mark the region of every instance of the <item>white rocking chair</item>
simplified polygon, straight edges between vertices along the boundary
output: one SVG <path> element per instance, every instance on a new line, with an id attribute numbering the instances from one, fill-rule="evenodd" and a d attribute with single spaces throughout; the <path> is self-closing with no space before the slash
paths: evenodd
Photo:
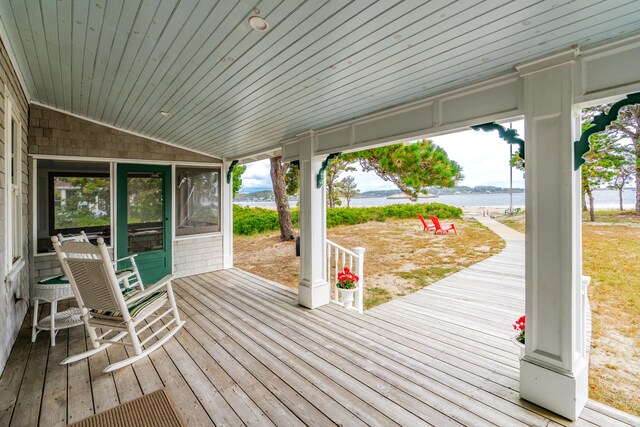
<path id="1" fill-rule="evenodd" d="M 52 241 L 63 270 L 69 280 L 77 302 L 82 312 L 82 317 L 93 348 L 85 352 L 67 358 L 60 363 L 66 364 L 81 360 L 96 354 L 114 344 L 132 347 L 134 355 L 126 359 L 107 366 L 103 371 L 110 372 L 129 365 L 143 358 L 160 347 L 178 331 L 185 323 L 180 317 L 171 285 L 172 275 L 167 275 L 155 284 L 143 290 L 131 288 L 123 290 L 125 278 L 117 276 L 103 239 L 99 237 L 97 246 L 84 242 L 66 242 L 63 246 L 54 235 Z M 151 327 L 164 319 L 164 324 L 157 325 L 156 331 L 150 331 Z M 144 339 L 139 335 L 147 329 L 151 333 Z M 96 328 L 102 328 L 99 336 Z M 128 336 L 129 341 L 123 340 Z"/>
<path id="2" fill-rule="evenodd" d="M 133 287 L 137 287 L 141 290 L 144 290 L 144 285 L 135 260 L 136 254 L 112 261 L 112 264 L 116 270 L 116 274 L 118 278 L 123 280 L 124 290 Z M 69 242 L 83 242 L 90 243 L 89 238 L 83 230 L 79 234 L 75 234 L 64 236 L 60 233 L 57 234 L 58 241 L 63 245 Z M 118 264 L 127 261 L 130 265 L 124 268 L 118 269 Z M 94 255 L 86 255 L 85 258 L 96 258 Z"/>

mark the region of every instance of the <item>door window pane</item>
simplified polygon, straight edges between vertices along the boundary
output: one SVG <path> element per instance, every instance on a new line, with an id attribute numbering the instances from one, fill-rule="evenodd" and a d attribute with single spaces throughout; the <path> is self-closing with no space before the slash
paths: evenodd
<path id="1" fill-rule="evenodd" d="M 159 173 L 135 172 L 128 172 L 127 177 L 127 194 L 128 202 L 127 211 L 128 233 L 128 254 L 139 253 L 164 249 L 163 232 L 164 223 L 163 218 L 163 174 Z"/>
<path id="2" fill-rule="evenodd" d="M 220 230 L 220 169 L 194 168 L 176 168 L 176 236 L 213 232 Z"/>

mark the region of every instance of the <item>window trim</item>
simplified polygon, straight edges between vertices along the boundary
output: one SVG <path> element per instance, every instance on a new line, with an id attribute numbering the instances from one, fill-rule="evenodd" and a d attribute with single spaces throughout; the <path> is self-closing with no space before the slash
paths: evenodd
<path id="1" fill-rule="evenodd" d="M 5 216 L 7 225 L 5 231 L 5 262 L 6 268 L 5 281 L 13 280 L 26 263 L 24 259 L 24 245 L 21 237 L 24 231 L 24 216 L 22 212 L 23 191 L 22 186 L 22 123 L 19 112 L 15 110 L 15 103 L 6 84 L 4 88 L 5 92 L 5 139 Z M 12 121 L 15 122 L 16 139 L 14 139 Z M 15 219 L 15 208 L 21 213 Z M 15 183 L 11 176 L 12 170 L 15 177 Z M 15 160 L 15 171 L 13 169 Z M 19 255 L 14 259 L 15 254 Z"/>
<path id="2" fill-rule="evenodd" d="M 205 237 L 209 236 L 222 234 L 222 167 L 217 165 L 202 165 L 180 164 L 176 164 L 173 169 L 173 201 L 174 205 L 173 209 L 174 221 L 173 229 L 174 227 L 173 240 L 181 240 L 191 238 Z M 181 169 L 191 170 L 200 169 L 218 173 L 218 204 L 217 208 L 218 214 L 218 222 L 217 229 L 213 230 L 208 230 L 200 232 L 183 234 L 179 234 L 178 229 L 179 229 L 178 224 L 179 218 L 178 211 L 179 207 L 178 196 L 178 177 L 180 168 Z"/>

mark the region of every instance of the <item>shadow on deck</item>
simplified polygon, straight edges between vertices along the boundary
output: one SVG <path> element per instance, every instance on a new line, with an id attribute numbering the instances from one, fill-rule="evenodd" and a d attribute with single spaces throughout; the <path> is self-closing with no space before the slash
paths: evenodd
<path id="1" fill-rule="evenodd" d="M 57 346 L 50 348 L 44 334 L 32 345 L 29 326 L 25 322 L 0 382 L 0 426 L 65 425 L 166 386 L 188 425 L 396 425 L 548 426 L 557 425 L 612 426 L 633 424 L 637 419 L 591 402 L 575 425 L 518 398 L 518 350 L 508 341 L 512 321 L 521 313 L 523 280 L 517 253 L 506 251 L 414 294 L 400 298 L 359 315 L 332 304 L 313 311 L 298 307 L 296 294 L 281 286 L 241 270 L 233 269 L 175 280 L 177 299 L 188 324 L 160 350 L 133 365 L 108 375 L 101 371 L 112 360 L 125 357 L 120 347 L 67 367 L 58 365 L 65 356 L 84 350 L 86 343 L 82 327 L 59 333 Z M 517 252 L 520 243 L 515 239 L 507 245 Z"/>

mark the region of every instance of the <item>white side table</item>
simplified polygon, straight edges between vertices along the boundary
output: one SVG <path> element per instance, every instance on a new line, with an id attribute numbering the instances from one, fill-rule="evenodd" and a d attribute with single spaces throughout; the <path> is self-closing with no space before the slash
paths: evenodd
<path id="1" fill-rule="evenodd" d="M 50 334 L 51 346 L 55 346 L 55 337 L 58 330 L 83 325 L 81 317 L 81 310 L 75 306 L 59 313 L 57 311 L 57 301 L 69 299 L 74 297 L 71 286 L 65 276 L 56 276 L 54 277 L 42 280 L 37 283 L 34 290 L 34 305 L 32 327 L 32 342 L 34 342 L 38 333 L 42 330 L 49 330 Z M 39 304 L 40 300 L 51 303 L 51 314 L 38 322 L 38 318 Z"/>

